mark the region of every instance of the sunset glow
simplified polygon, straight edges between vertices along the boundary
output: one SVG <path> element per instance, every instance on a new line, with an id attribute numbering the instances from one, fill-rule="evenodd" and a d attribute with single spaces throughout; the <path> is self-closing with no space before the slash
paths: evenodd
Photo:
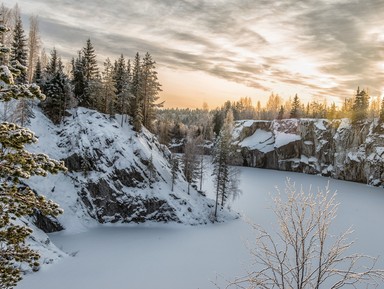
<path id="1" fill-rule="evenodd" d="M 87 38 L 91 38 L 101 62 L 107 57 L 115 59 L 122 53 L 131 59 L 137 51 L 144 54 L 147 50 L 156 61 L 163 89 L 161 96 L 167 107 L 199 107 L 206 101 L 212 109 L 227 100 L 235 100 L 245 96 L 250 97 L 256 105 L 257 100 L 264 103 L 272 91 L 286 98 L 297 94 L 306 101 L 316 98 L 342 99 L 351 96 L 358 86 L 369 88 L 370 93 L 375 96 L 381 95 L 384 79 L 384 19 L 384 4 L 383 0 L 359 1 L 278 1 L 248 0 L 239 2 L 234 0 L 194 1 L 185 0 L 173 1 L 144 0 L 139 2 L 118 0 L 114 1 L 77 1 L 19 0 L 18 4 L 27 27 L 29 15 L 39 15 L 41 36 L 47 51 L 55 47 L 64 58 L 69 60 L 84 44 Z M 10 8 L 15 4 L 14 0 L 7 0 L 3 3 Z"/>

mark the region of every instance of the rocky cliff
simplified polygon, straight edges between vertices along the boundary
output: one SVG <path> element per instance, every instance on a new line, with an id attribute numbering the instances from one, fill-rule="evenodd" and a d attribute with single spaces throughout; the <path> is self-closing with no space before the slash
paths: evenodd
<path id="1" fill-rule="evenodd" d="M 384 125 L 376 120 L 357 124 L 352 126 L 348 119 L 335 120 L 317 119 L 287 119 L 285 120 L 263 121 L 248 120 L 236 122 L 234 132 L 235 139 L 240 148 L 240 158 L 236 163 L 247 166 L 298 172 L 328 176 L 338 179 L 365 183 L 376 186 L 384 186 Z"/>
<path id="2" fill-rule="evenodd" d="M 36 192 L 45 194 L 49 198 L 59 203 L 64 210 L 64 215 L 59 217 L 59 221 L 64 228 L 73 231 L 82 230 L 92 223 L 127 223 L 131 222 L 140 223 L 148 221 L 159 222 L 175 222 L 187 224 L 202 224 L 211 222 L 214 202 L 193 189 L 187 194 L 187 184 L 180 170 L 177 174 L 174 191 L 171 191 L 172 183 L 171 169 L 169 164 L 170 152 L 165 146 L 161 145 L 153 135 L 145 129 L 140 133 L 134 132 L 131 125 L 118 117 L 113 118 L 95 111 L 82 108 L 78 108 L 68 111 L 67 116 L 60 126 L 55 126 L 39 111 L 35 112 L 36 118 L 32 119 L 31 128 L 36 134 L 40 142 L 28 149 L 32 151 L 44 152 L 54 158 L 64 160 L 68 170 L 66 174 L 51 175 L 45 178 L 37 177 L 32 178 L 27 182 Z M 220 216 L 223 220 L 236 217 L 224 211 Z"/>

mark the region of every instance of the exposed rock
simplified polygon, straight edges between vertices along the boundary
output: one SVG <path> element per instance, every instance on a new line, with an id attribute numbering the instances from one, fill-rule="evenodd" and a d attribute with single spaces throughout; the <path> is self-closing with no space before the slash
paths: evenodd
<path id="1" fill-rule="evenodd" d="M 171 167 L 169 161 L 171 154 L 167 147 L 160 144 L 154 135 L 144 129 L 141 133 L 134 132 L 131 125 L 114 119 L 94 111 L 82 108 L 78 108 L 71 111 L 70 119 L 66 118 L 59 134 L 58 146 L 68 168 L 67 179 L 61 179 L 55 182 L 58 191 L 62 191 L 70 182 L 76 195 L 76 204 L 67 205 L 69 210 L 82 208 L 91 217 L 101 223 L 112 222 L 119 222 L 123 223 L 132 222 L 138 223 L 147 221 L 166 222 L 176 222 L 190 224 L 201 224 L 210 222 L 214 202 L 193 189 L 187 194 L 187 183 L 179 171 L 173 191 L 171 193 L 172 183 Z M 222 220 L 236 218 L 238 215 L 222 212 Z M 74 201 L 73 195 L 69 198 Z"/>
<path id="2" fill-rule="evenodd" d="M 366 183 L 377 186 L 384 186 L 384 125 L 376 120 L 362 123 L 352 126 L 348 119 L 330 121 L 325 119 L 288 119 L 286 120 L 262 121 L 237 121 L 234 133 L 237 143 L 241 148 L 241 153 L 243 160 L 243 165 L 255 167 L 300 172 L 330 176 L 338 179 Z"/>
<path id="3" fill-rule="evenodd" d="M 36 227 L 37 227 L 46 233 L 51 233 L 60 231 L 64 229 L 63 227 L 55 217 L 42 215 L 40 211 L 36 210 L 35 210 L 34 214 L 30 217 L 32 217 L 32 221 Z"/>

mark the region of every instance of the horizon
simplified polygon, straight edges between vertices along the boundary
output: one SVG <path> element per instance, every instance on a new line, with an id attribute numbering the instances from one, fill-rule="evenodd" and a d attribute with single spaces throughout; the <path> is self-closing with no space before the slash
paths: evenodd
<path id="1" fill-rule="evenodd" d="M 339 103 L 345 98 L 353 96 L 358 86 L 370 90 L 370 95 L 382 97 L 384 93 L 384 22 L 381 17 L 384 13 L 384 2 L 377 0 L 366 2 L 341 0 L 335 1 L 322 0 L 318 1 L 244 1 L 240 5 L 232 0 L 198 1 L 182 0 L 177 2 L 148 0 L 137 3 L 129 3 L 119 0 L 112 4 L 101 1 L 72 1 L 23 0 L 17 2 L 21 11 L 26 35 L 29 15 L 38 15 L 43 45 L 49 52 L 54 46 L 63 58 L 68 60 L 84 46 L 87 39 L 91 38 L 100 62 L 109 57 L 114 60 L 121 54 L 131 59 L 137 51 L 142 55 L 148 51 L 157 63 L 158 76 L 163 90 L 159 95 L 167 108 L 200 108 L 206 102 L 211 110 L 228 100 L 232 102 L 244 97 L 250 97 L 254 106 L 259 101 L 264 105 L 272 92 L 286 99 L 297 94 L 304 103 L 314 100 Z M 15 7 L 14 1 L 8 0 L 1 2 L 9 8 Z"/>

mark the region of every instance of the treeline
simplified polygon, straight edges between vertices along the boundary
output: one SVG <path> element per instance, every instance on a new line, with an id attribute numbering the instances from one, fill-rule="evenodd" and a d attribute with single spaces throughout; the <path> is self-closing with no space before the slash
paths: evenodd
<path id="1" fill-rule="evenodd" d="M 23 25 L 17 5 L 12 10 L 2 6 L 0 12 L 2 17 L 1 21 L 11 28 L 4 38 L 9 44 L 11 51 L 8 61 L 16 66 L 27 68 L 14 79 L 17 84 L 37 83 L 47 98 L 40 104 L 47 116 L 55 123 L 60 123 L 67 109 L 79 106 L 97 110 L 110 115 L 120 114 L 126 116 L 122 121 L 130 119 L 136 131 L 140 131 L 143 125 L 151 130 L 157 108 L 162 106 L 162 103 L 157 103 L 161 89 L 156 70 L 156 63 L 148 52 L 143 57 L 137 52 L 133 60 L 127 59 L 122 55 L 116 60 L 105 59 L 102 69 L 99 67 L 95 50 L 90 38 L 86 41 L 85 46 L 79 50 L 77 56 L 73 57 L 69 65 L 64 65 L 59 53 L 54 47 L 48 56 L 41 48 L 41 42 L 38 31 L 38 21 L 36 17 L 30 18 L 30 30 L 27 38 Z M 3 113 L 3 119 L 27 125 L 32 114 L 33 101 L 28 100 L 21 100 L 7 106 Z"/>
<path id="2" fill-rule="evenodd" d="M 179 142 L 188 135 L 197 136 L 201 136 L 206 140 L 213 140 L 219 133 L 224 123 L 224 120 L 229 110 L 233 114 L 234 120 L 250 119 L 257 120 L 266 120 L 296 118 L 318 118 L 331 119 L 350 118 L 353 124 L 376 118 L 384 123 L 384 100 L 378 97 L 371 99 L 369 95 L 368 90 L 357 88 L 355 95 L 345 99 L 341 107 L 337 107 L 335 103 L 328 105 L 326 102 L 312 101 L 306 104 L 302 102 L 297 94 L 292 98 L 284 100 L 277 94 L 272 93 L 268 98 L 266 105 L 263 108 L 259 100 L 254 106 L 250 97 L 245 97 L 233 102 L 227 101 L 220 107 L 210 111 L 205 103 L 202 109 L 163 109 L 158 112 L 158 120 L 156 123 L 155 130 L 159 138 L 162 143 Z"/>

